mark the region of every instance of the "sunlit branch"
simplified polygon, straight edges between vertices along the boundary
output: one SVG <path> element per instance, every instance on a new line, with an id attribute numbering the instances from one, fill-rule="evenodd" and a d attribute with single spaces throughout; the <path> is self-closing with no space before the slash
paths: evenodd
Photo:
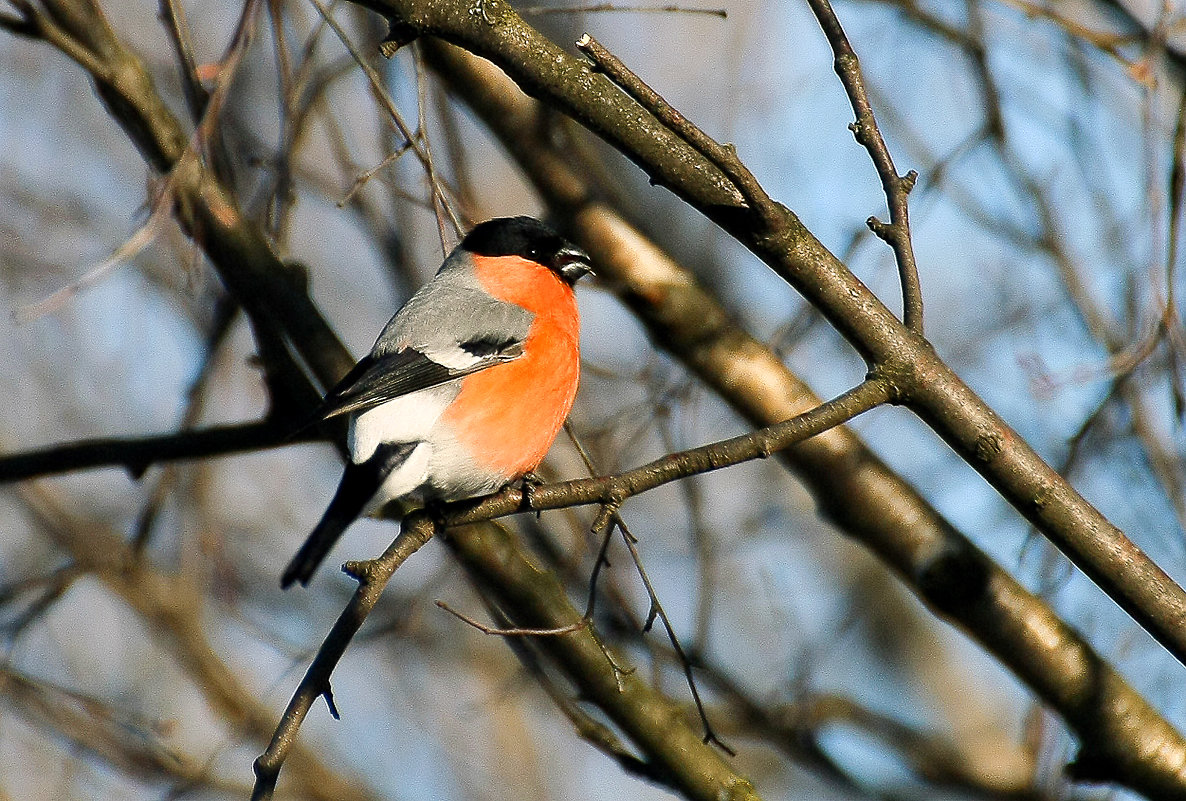
<path id="1" fill-rule="evenodd" d="M 887 146 L 877 125 L 865 86 L 858 59 L 828 0 L 807 0 L 833 50 L 835 70 L 849 98 L 856 120 L 850 127 L 856 139 L 868 152 L 880 177 L 890 214 L 890 222 L 886 224 L 871 216 L 867 222 L 869 229 L 893 248 L 898 267 L 903 296 L 903 321 L 907 328 L 921 335 L 923 331 L 923 304 L 921 287 L 911 239 L 908 206 L 908 196 L 917 178 L 917 173 L 912 170 L 904 175 L 898 174 Z"/>

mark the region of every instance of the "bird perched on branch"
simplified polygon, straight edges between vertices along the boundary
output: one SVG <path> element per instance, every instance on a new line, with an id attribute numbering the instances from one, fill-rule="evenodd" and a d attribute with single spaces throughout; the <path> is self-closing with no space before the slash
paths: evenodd
<path id="1" fill-rule="evenodd" d="M 393 500 L 415 504 L 452 501 L 492 493 L 531 472 L 543 460 L 572 406 L 579 379 L 579 315 L 572 284 L 591 271 L 588 255 L 530 216 L 493 219 L 477 225 L 445 260 L 438 273 L 401 308 L 383 330 L 372 349 L 325 398 L 317 416 L 322 420 L 349 414 L 348 460 L 342 480 L 324 515 L 285 570 L 280 583 L 286 588 L 296 581 L 305 584 L 347 526 L 360 515 L 378 510 Z"/>

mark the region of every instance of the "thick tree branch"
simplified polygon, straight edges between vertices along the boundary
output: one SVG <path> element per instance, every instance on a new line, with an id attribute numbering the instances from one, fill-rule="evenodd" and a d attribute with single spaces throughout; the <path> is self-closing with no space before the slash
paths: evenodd
<path id="1" fill-rule="evenodd" d="M 1107 753 L 1114 780 L 1153 795 L 1186 791 L 1182 762 L 1186 757 L 1186 741 L 1046 603 L 1026 590 L 932 508 L 913 487 L 876 458 L 850 429 L 838 426 L 778 455 L 807 484 L 824 514 L 841 529 L 880 555 L 927 604 L 980 642 L 1053 708 L 1097 757 Z M 677 357 L 755 425 L 769 425 L 820 403 L 807 386 L 787 369 L 779 357 L 736 325 L 693 276 L 599 200 L 542 123 L 543 107 L 514 90 L 505 74 L 486 61 L 450 45 L 432 43 L 425 48 L 432 64 L 498 137 L 523 168 L 571 235 L 597 257 L 598 274 L 642 321 L 655 343 Z"/>
<path id="2" fill-rule="evenodd" d="M 669 188 L 737 238 L 809 300 L 893 387 L 896 397 L 917 414 L 1039 530 L 1182 663 L 1186 664 L 1186 592 L 1081 496 L 958 377 L 925 339 L 909 329 L 784 207 L 776 203 L 761 209 L 750 208 L 731 191 L 728 178 L 651 114 L 640 114 L 638 105 L 524 23 L 503 0 L 484 0 L 477 15 L 469 4 L 410 0 L 355 0 L 389 18 L 401 42 L 422 34 L 439 36 L 494 61 L 528 92 L 575 117 L 638 163 L 655 182 Z"/>
<path id="3" fill-rule="evenodd" d="M 307 278 L 301 268 L 283 263 L 275 254 L 259 227 L 244 217 L 231 191 L 195 157 L 189 138 L 158 93 L 143 63 L 119 38 L 93 0 L 43 0 L 44 12 L 27 3 L 21 8 L 33 31 L 87 69 L 103 102 L 153 168 L 167 177 L 167 188 L 173 195 L 176 217 L 213 264 L 230 293 L 241 303 L 252 323 L 262 351 L 270 347 L 277 358 L 284 352 L 294 355 L 322 387 L 332 385 L 354 362 L 306 293 Z M 299 415 L 318 398 L 290 377 L 289 393 L 272 401 L 288 405 L 276 411 Z"/>

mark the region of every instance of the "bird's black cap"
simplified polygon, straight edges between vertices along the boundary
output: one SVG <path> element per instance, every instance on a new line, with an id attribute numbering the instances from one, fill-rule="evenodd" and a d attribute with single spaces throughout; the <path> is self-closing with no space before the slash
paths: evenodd
<path id="1" fill-rule="evenodd" d="M 589 257 L 584 251 L 566 240 L 543 222 L 528 216 L 489 219 L 474 227 L 460 244 L 474 255 L 493 256 L 517 256 L 543 264 L 553 270 L 570 283 L 591 272 Z"/>

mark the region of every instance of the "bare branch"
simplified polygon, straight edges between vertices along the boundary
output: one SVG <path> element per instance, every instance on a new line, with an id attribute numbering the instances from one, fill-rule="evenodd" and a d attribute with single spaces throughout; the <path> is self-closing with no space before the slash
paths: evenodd
<path id="1" fill-rule="evenodd" d="M 834 399 L 785 421 L 751 433 L 671 454 L 639 467 L 614 475 L 597 478 L 571 480 L 532 488 L 528 494 L 513 485 L 499 493 L 474 501 L 451 504 L 441 519 L 449 526 L 483 521 L 525 509 L 536 510 L 560 508 L 577 504 L 607 504 L 614 508 L 630 497 L 687 477 L 725 468 L 780 452 L 886 402 L 889 390 L 881 381 L 870 379 Z"/>
<path id="2" fill-rule="evenodd" d="M 871 216 L 868 221 L 869 229 L 893 248 L 898 267 L 903 296 L 903 321 L 907 328 L 919 335 L 923 333 L 923 301 L 917 266 L 914 255 L 909 224 L 908 196 L 917 178 L 917 173 L 912 170 L 905 175 L 898 175 L 889 151 L 877 125 L 874 113 L 866 91 L 858 59 L 828 0 L 807 0 L 833 50 L 835 70 L 845 88 L 857 120 L 850 126 L 855 138 L 868 152 L 880 177 L 890 214 L 890 221 L 888 225 Z"/>
<path id="3" fill-rule="evenodd" d="M 1020 512 L 1177 659 L 1186 665 L 1186 593 L 1153 561 L 1062 478 L 937 356 L 931 344 L 901 323 L 880 300 L 822 245 L 790 210 L 778 204 L 750 209 L 730 198 L 729 178 L 660 120 L 637 114 L 637 106 L 612 100 L 604 84 L 594 80 L 569 57 L 524 23 L 503 0 L 484 1 L 482 15 L 449 3 L 420 4 L 413 0 L 356 0 L 388 17 L 403 41 L 425 32 L 460 43 L 480 55 L 487 55 L 530 92 L 574 116 L 643 166 L 654 181 L 670 188 L 732 234 L 817 307 L 892 388 L 894 398 L 916 413 Z"/>
<path id="4" fill-rule="evenodd" d="M 484 624 L 477 620 L 454 609 L 443 601 L 439 600 L 434 602 L 437 607 L 447 612 L 471 627 L 487 635 L 505 637 L 538 637 L 555 636 L 575 632 L 589 625 L 589 619 L 585 616 L 579 621 L 563 627 L 542 629 L 536 628 L 504 627 L 492 627 Z"/>
<path id="5" fill-rule="evenodd" d="M 319 0 L 310 0 L 322 17 L 335 33 L 367 77 L 373 93 L 399 131 L 405 143 L 417 156 L 429 177 L 429 184 L 433 199 L 433 208 L 438 203 L 448 211 L 452 222 L 459 234 L 462 229 L 458 220 L 451 210 L 448 198 L 444 194 L 443 183 L 437 177 L 429 154 L 416 133 L 412 131 L 395 105 L 376 70 L 369 64 L 346 33 Z"/>
<path id="6" fill-rule="evenodd" d="M 178 64 L 185 96 L 192 117 L 196 122 L 203 117 L 210 96 L 198 77 L 196 60 L 193 54 L 193 46 L 183 5 L 177 0 L 161 0 L 161 15 L 165 22 Z"/>
<path id="7" fill-rule="evenodd" d="M 1134 759 L 1147 735 L 1162 742 L 1168 754 L 1186 754 L 1186 742 L 1050 606 L 1018 583 L 926 503 L 919 492 L 881 462 L 848 428 L 836 428 L 783 453 L 780 457 L 806 482 L 825 517 L 877 554 L 931 607 L 978 640 L 1064 718 L 1082 741 L 1113 747 L 1114 773 L 1130 786 L 1173 788 L 1179 781 L 1176 758 Z M 801 381 L 788 370 L 778 356 L 748 335 L 685 269 L 602 202 L 568 156 L 551 142 L 538 118 L 546 111 L 512 87 L 503 71 L 455 47 L 435 42 L 428 52 L 437 69 L 492 130 L 521 165 L 573 236 L 598 257 L 598 273 L 645 325 L 653 341 L 676 357 L 755 425 L 767 425 L 820 402 Z M 1145 722 L 1132 728 L 1130 714 L 1139 709 Z M 1085 682 L 1097 690 L 1089 695 L 1079 691 Z M 1033 625 L 1017 627 L 1019 617 Z M 1055 636 L 1031 636 L 1039 630 Z"/>
<path id="8" fill-rule="evenodd" d="M 252 322 L 263 350 L 271 339 L 275 356 L 286 352 L 289 346 L 322 386 L 332 385 L 354 362 L 309 299 L 300 271 L 281 263 L 258 228 L 243 216 L 228 186 L 192 157 L 188 137 L 157 92 L 143 62 L 124 45 L 95 6 L 62 6 L 63 0 L 45 0 L 55 15 L 37 12 L 32 18 L 39 34 L 89 72 L 102 99 L 150 164 L 167 177 L 175 200 L 173 209 L 183 227 L 205 251 L 229 290 L 243 306 Z M 202 126 L 212 126 L 230 85 L 229 78 L 251 39 L 253 15 L 249 13 L 257 0 L 248 2 L 223 66 L 222 78 L 203 119 Z M 302 393 L 294 380 L 291 390 L 275 400 L 300 407 L 303 396 L 310 407 L 315 399 L 308 389 Z M 71 21 L 69 30 L 54 23 L 57 18 Z"/>
<path id="9" fill-rule="evenodd" d="M 585 34 L 575 45 L 593 61 L 597 69 L 603 72 L 668 129 L 675 133 L 689 145 L 711 162 L 726 175 L 753 210 L 761 214 L 771 213 L 772 201 L 753 175 L 738 158 L 734 146 L 719 144 L 687 119 L 589 34 Z"/>
<path id="10" fill-rule="evenodd" d="M 102 466 L 121 466 L 134 477 L 140 477 L 152 464 L 167 461 L 205 458 L 300 443 L 322 438 L 315 428 L 294 433 L 291 425 L 268 420 L 144 437 L 84 440 L 20 454 L 0 455 L 0 484 Z"/>
<path id="11" fill-rule="evenodd" d="M 252 795 L 253 801 L 272 798 L 280 771 L 294 746 L 299 728 L 315 701 L 330 691 L 330 677 L 345 650 L 375 606 L 385 586 L 397 568 L 429 540 L 435 533 L 435 526 L 428 517 L 422 514 L 408 517 L 404 521 L 399 535 L 379 558 L 363 563 L 350 563 L 342 568 L 359 582 L 359 586 L 322 644 L 294 694 L 267 748 L 253 763 L 256 780 Z"/>
<path id="12" fill-rule="evenodd" d="M 195 588 L 175 576 L 157 572 L 149 562 L 138 557 L 118 536 L 97 521 L 75 518 L 47 487 L 33 484 L 19 490 L 45 536 L 73 559 L 77 568 L 91 574 L 141 619 L 147 627 L 232 731 L 255 740 L 265 739 L 274 719 L 271 710 L 257 699 L 236 673 L 218 653 L 202 625 L 203 605 L 196 601 Z M 302 747 L 294 760 L 294 769 L 314 797 L 329 801 L 369 801 L 373 796 L 356 780 L 350 780 L 326 768 L 316 751 Z"/>
<path id="13" fill-rule="evenodd" d="M 592 528 L 593 534 L 602 534 L 602 544 L 591 576 L 589 602 L 585 618 L 591 619 L 596 588 L 596 580 L 601 567 L 605 564 L 609 540 L 615 527 L 620 532 L 648 596 L 650 608 L 642 630 L 649 631 L 657 617 L 662 623 L 666 634 L 683 672 L 704 732 L 703 742 L 715 744 L 730 756 L 736 756 L 736 752 L 718 736 L 708 716 L 693 674 L 691 661 L 680 641 L 644 566 L 637 548 L 637 539 L 629 530 L 616 505 L 604 505 Z M 588 472 L 595 476 L 598 472 L 589 453 L 576 436 L 570 424 L 566 426 L 566 431 L 581 457 Z"/>

